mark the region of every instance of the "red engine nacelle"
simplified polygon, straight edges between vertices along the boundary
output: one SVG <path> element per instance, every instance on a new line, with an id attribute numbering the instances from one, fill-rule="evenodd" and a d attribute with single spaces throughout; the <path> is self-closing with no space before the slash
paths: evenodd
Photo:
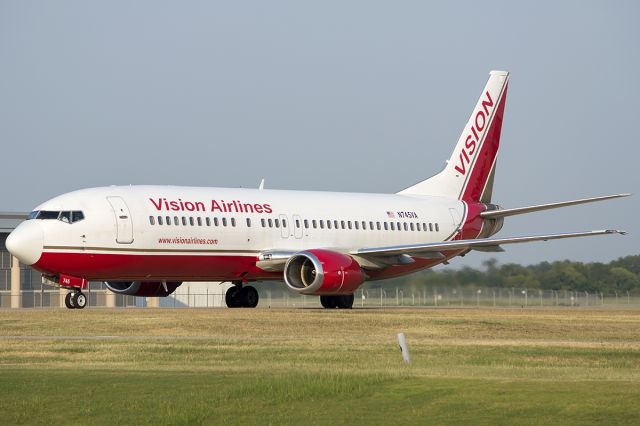
<path id="1" fill-rule="evenodd" d="M 287 261 L 284 271 L 284 278 L 288 287 L 297 292 L 309 295 L 326 295 L 351 294 L 365 281 L 365 275 L 356 261 L 349 256 L 329 250 L 313 249 L 295 254 Z"/>
<path id="2" fill-rule="evenodd" d="M 142 282 L 138 281 L 130 282 L 105 282 L 108 289 L 115 293 L 127 295 L 147 297 L 165 297 L 173 293 L 183 282 L 168 282 L 164 283 L 160 281 L 150 282 Z"/>

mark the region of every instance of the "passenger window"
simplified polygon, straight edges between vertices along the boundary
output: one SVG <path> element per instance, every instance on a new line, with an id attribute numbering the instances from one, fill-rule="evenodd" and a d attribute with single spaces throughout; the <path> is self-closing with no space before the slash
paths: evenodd
<path id="1" fill-rule="evenodd" d="M 163 225 L 163 220 L 161 216 L 158 216 L 158 225 Z"/>
<path id="2" fill-rule="evenodd" d="M 166 216 L 165 221 L 166 225 L 171 225 L 171 218 L 170 216 Z"/>
<path id="3" fill-rule="evenodd" d="M 266 227 L 266 220 L 263 218 L 261 218 L 261 224 L 263 228 Z"/>
<path id="4" fill-rule="evenodd" d="M 194 226 L 194 219 L 193 217 L 189 217 L 189 222 L 191 226 Z"/>
<path id="5" fill-rule="evenodd" d="M 332 229 L 332 225 L 331 220 L 327 220 L 327 229 Z"/>
<path id="6" fill-rule="evenodd" d="M 179 225 L 179 220 L 177 216 L 174 216 L 174 225 L 177 226 Z"/>
<path id="7" fill-rule="evenodd" d="M 388 223 L 386 222 L 384 222 L 384 230 L 387 231 L 388 229 Z"/>
<path id="8" fill-rule="evenodd" d="M 231 226 L 234 227 L 236 226 L 236 222 L 235 218 L 232 217 L 230 220 L 231 222 Z"/>
<path id="9" fill-rule="evenodd" d="M 279 228 L 280 224 L 279 219 L 274 219 L 274 223 L 276 228 Z"/>
<path id="10" fill-rule="evenodd" d="M 433 232 L 433 224 L 431 223 L 429 223 L 429 231 L 432 232 Z"/>
<path id="11" fill-rule="evenodd" d="M 334 229 L 339 229 L 339 225 L 338 220 L 334 220 L 333 222 L 334 226 Z"/>
<path id="12" fill-rule="evenodd" d="M 439 232 L 439 224 L 437 223 L 436 222 L 435 227 L 436 232 Z"/>
<path id="13" fill-rule="evenodd" d="M 59 216 L 58 219 L 63 222 L 66 223 L 71 223 L 71 212 L 69 211 L 62 211 Z"/>
<path id="14" fill-rule="evenodd" d="M 84 219 L 84 215 L 82 211 L 73 211 L 72 214 L 72 223 L 78 222 Z"/>
<path id="15" fill-rule="evenodd" d="M 391 231 L 395 231 L 395 226 L 393 222 L 390 222 L 390 229 Z"/>
<path id="16" fill-rule="evenodd" d="M 273 222 L 271 218 L 268 219 L 268 224 L 269 228 L 272 228 L 273 226 Z"/>
<path id="17" fill-rule="evenodd" d="M 300 228 L 300 223 L 299 219 L 296 219 L 295 222 L 295 226 L 296 228 Z"/>
<path id="18" fill-rule="evenodd" d="M 227 220 L 226 218 L 222 218 L 222 226 L 225 227 L 227 226 Z"/>
<path id="19" fill-rule="evenodd" d="M 211 226 L 211 222 L 209 217 L 207 217 L 205 218 L 206 226 Z"/>
<path id="20" fill-rule="evenodd" d="M 374 223 L 375 222 L 371 221 L 369 223 L 369 228 L 370 230 L 374 230 L 375 229 L 374 227 Z"/>
<path id="21" fill-rule="evenodd" d="M 316 220 L 312 220 L 312 225 L 313 229 L 316 229 L 317 228 L 317 224 Z"/>
<path id="22" fill-rule="evenodd" d="M 403 225 L 404 230 L 407 231 L 408 231 L 408 224 L 405 222 Z"/>
<path id="23" fill-rule="evenodd" d="M 307 219 L 304 220 L 304 225 L 305 229 L 308 229 L 309 228 L 309 224 Z"/>
<path id="24" fill-rule="evenodd" d="M 422 223 L 423 227 L 423 231 L 426 232 L 428 231 L 427 225 L 426 223 Z"/>
<path id="25" fill-rule="evenodd" d="M 149 216 L 149 221 L 151 225 L 155 225 L 155 220 L 153 216 Z"/>
<path id="26" fill-rule="evenodd" d="M 202 226 L 202 221 L 201 217 L 197 217 L 197 222 L 198 226 Z"/>
<path id="27" fill-rule="evenodd" d="M 320 229 L 324 229 L 324 220 L 319 220 Z"/>
<path id="28" fill-rule="evenodd" d="M 357 231 L 359 229 L 359 225 L 358 221 L 354 221 L 354 226 Z"/>
<path id="29" fill-rule="evenodd" d="M 352 223 L 351 221 L 347 221 L 348 229 L 351 230 L 352 228 Z"/>
<path id="30" fill-rule="evenodd" d="M 185 226 L 187 225 L 186 217 L 183 216 L 182 219 L 182 225 Z"/>
<path id="31" fill-rule="evenodd" d="M 251 220 L 250 218 L 246 218 L 246 221 L 247 227 L 251 227 Z"/>
<path id="32" fill-rule="evenodd" d="M 421 231 L 421 224 L 419 223 L 416 224 L 417 230 L 417 231 Z"/>
<path id="33" fill-rule="evenodd" d="M 343 219 L 341 222 L 341 229 L 343 229 L 344 231 L 345 227 L 345 222 Z"/>
<path id="34" fill-rule="evenodd" d="M 218 227 L 219 225 L 219 220 L 216 216 L 213 220 L 214 222 L 214 226 Z"/>
<path id="35" fill-rule="evenodd" d="M 286 219 L 282 219 L 282 227 L 285 228 L 287 227 Z"/>

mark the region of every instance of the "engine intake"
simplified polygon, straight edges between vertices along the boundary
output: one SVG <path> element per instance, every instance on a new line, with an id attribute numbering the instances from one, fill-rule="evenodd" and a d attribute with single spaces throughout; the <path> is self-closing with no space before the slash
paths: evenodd
<path id="1" fill-rule="evenodd" d="M 289 258 L 285 266 L 284 273 L 285 282 L 289 288 L 299 293 L 309 295 L 326 295 L 351 294 L 363 283 L 366 278 L 358 263 L 350 256 L 324 249 L 315 249 L 297 253 Z"/>
<path id="2" fill-rule="evenodd" d="M 135 281 L 131 282 L 119 281 L 110 281 L 105 283 L 108 289 L 115 293 L 127 295 L 147 297 L 165 297 L 173 293 L 183 282 L 166 282 L 164 285 L 162 281 L 147 282 Z"/>

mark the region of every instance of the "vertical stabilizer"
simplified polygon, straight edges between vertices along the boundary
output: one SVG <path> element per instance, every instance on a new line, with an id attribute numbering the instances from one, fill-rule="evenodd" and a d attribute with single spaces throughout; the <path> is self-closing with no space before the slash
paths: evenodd
<path id="1" fill-rule="evenodd" d="M 400 194 L 433 195 L 456 198 L 466 201 L 473 201 L 490 202 L 495 171 L 495 166 L 500 139 L 509 75 L 507 71 L 491 71 L 489 79 L 473 111 L 445 168 L 439 174 L 401 191 Z"/>

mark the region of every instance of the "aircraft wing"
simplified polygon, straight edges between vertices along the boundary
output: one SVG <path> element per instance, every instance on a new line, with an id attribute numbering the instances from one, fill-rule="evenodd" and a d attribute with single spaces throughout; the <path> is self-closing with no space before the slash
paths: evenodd
<path id="1" fill-rule="evenodd" d="M 626 234 L 626 232 L 618 230 L 598 230 L 593 231 L 527 236 L 505 238 L 485 239 L 458 240 L 433 243 L 401 245 L 380 247 L 364 248 L 351 251 L 349 254 L 356 256 L 400 256 L 405 255 L 419 257 L 434 257 L 433 254 L 437 254 L 444 251 L 474 249 L 484 251 L 501 251 L 500 246 L 506 244 L 521 243 L 580 237 L 615 234 Z"/>

